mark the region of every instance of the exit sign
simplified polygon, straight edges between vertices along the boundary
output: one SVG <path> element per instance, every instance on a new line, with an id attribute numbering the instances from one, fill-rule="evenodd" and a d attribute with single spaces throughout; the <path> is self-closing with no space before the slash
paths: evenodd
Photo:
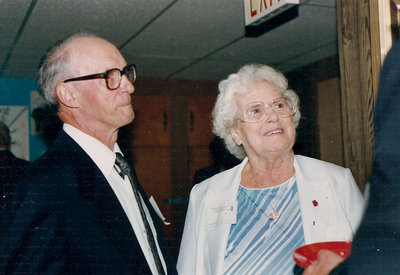
<path id="1" fill-rule="evenodd" d="M 245 20 L 245 26 L 255 26 L 260 24 L 268 20 L 289 9 L 294 6 L 299 4 L 299 0 L 244 0 Z"/>

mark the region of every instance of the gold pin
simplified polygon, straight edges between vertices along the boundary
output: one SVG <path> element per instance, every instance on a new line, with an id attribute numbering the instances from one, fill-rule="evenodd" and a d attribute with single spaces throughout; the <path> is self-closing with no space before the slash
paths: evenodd
<path id="1" fill-rule="evenodd" d="M 273 210 L 269 215 L 269 216 L 271 219 L 276 220 L 278 217 L 279 216 L 276 210 L 271 206 L 272 210 Z"/>

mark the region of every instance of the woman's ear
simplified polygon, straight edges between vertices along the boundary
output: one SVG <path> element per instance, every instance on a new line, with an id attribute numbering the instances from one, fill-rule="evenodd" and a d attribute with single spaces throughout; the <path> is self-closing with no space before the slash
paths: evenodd
<path id="1" fill-rule="evenodd" d="M 233 139 L 238 146 L 240 146 L 242 143 L 241 134 L 240 136 L 240 131 L 237 127 L 233 127 L 230 129 L 230 133 Z"/>
<path id="2" fill-rule="evenodd" d="M 71 108 L 75 108 L 79 106 L 79 104 L 75 97 L 74 91 L 76 91 L 73 88 L 69 87 L 64 83 L 58 83 L 56 87 L 56 94 L 60 103 L 66 106 Z"/>

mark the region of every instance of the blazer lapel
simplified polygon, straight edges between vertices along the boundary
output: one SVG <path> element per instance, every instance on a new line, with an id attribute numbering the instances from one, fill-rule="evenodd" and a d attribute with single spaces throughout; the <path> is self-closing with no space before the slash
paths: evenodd
<path id="1" fill-rule="evenodd" d="M 129 221 L 118 199 L 114 193 L 111 187 L 99 169 L 81 147 L 76 143 L 64 132 L 64 148 L 73 153 L 74 160 L 79 190 L 83 198 L 87 200 L 92 206 L 98 222 L 99 228 L 105 235 L 116 250 L 129 266 L 131 270 L 139 271 L 144 274 L 151 274 L 149 267 Z"/>
<path id="2" fill-rule="evenodd" d="M 231 175 L 228 177 L 221 177 L 221 184 L 217 184 L 210 187 L 206 195 L 204 204 L 206 207 L 203 217 L 204 221 L 200 222 L 206 227 L 204 230 L 204 242 L 197 242 L 204 246 L 199 249 L 204 251 L 201 255 L 208 258 L 203 260 L 202 262 L 212 264 L 205 267 L 204 273 L 211 274 L 222 274 L 223 264 L 227 242 L 228 240 L 231 224 L 236 223 L 237 207 L 237 194 L 241 178 L 241 173 L 247 162 L 247 157 L 237 168 L 230 171 Z"/>
<path id="3" fill-rule="evenodd" d="M 324 239 L 325 237 L 330 217 L 330 209 L 329 198 L 331 194 L 328 184 L 323 184 L 326 180 L 325 171 L 321 171 L 321 167 L 313 167 L 311 163 L 304 164 L 295 158 L 294 164 L 296 172 L 296 180 L 298 188 L 300 204 L 302 216 L 302 221 L 304 230 L 305 242 L 308 243 L 315 242 L 312 240 Z"/>

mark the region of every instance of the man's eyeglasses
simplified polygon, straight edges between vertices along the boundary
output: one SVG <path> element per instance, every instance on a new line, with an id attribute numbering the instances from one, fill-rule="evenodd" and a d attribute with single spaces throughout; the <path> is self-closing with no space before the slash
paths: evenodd
<path id="1" fill-rule="evenodd" d="M 93 74 L 64 80 L 64 83 L 73 81 L 77 81 L 95 79 L 105 79 L 106 83 L 108 89 L 113 90 L 117 89 L 120 87 L 121 81 L 123 75 L 126 75 L 129 81 L 133 84 L 135 83 L 136 79 L 136 66 L 133 64 L 131 64 L 126 66 L 121 70 L 117 68 L 110 69 L 103 73 Z"/>
<path id="2" fill-rule="evenodd" d="M 269 107 L 275 112 L 278 117 L 283 118 L 289 117 L 295 115 L 296 109 L 292 102 L 291 98 L 286 97 L 282 97 L 275 100 L 269 104 L 265 104 L 262 102 L 256 102 L 250 103 L 245 107 L 244 112 L 244 122 L 258 122 L 264 120 L 267 115 L 268 109 Z"/>

